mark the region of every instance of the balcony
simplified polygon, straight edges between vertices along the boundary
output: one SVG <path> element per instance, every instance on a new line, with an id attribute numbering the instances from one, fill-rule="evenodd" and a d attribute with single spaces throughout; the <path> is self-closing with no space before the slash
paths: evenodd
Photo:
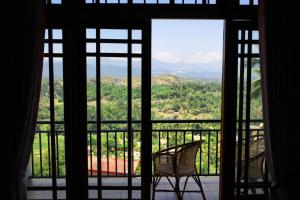
<path id="1" fill-rule="evenodd" d="M 220 167 L 221 120 L 152 120 L 152 153 L 175 145 L 177 145 L 201 139 L 205 141 L 197 155 L 197 168 L 201 178 L 207 199 L 218 200 L 218 195 Z M 132 128 L 133 147 L 132 150 L 132 167 L 131 178 L 128 173 L 128 132 L 126 129 L 127 121 L 102 121 L 101 142 L 101 158 L 101 177 L 103 190 L 102 192 L 103 198 L 127 198 L 127 190 L 122 190 L 114 189 L 114 187 L 127 186 L 129 179 L 132 179 L 132 187 L 141 185 L 140 140 L 140 121 L 133 121 Z M 28 199 L 52 198 L 53 180 L 55 180 L 58 198 L 65 198 L 65 167 L 64 138 L 63 122 L 55 122 L 56 129 L 55 134 L 51 136 L 50 126 L 50 122 L 38 122 L 30 163 L 28 166 Z M 96 122 L 90 121 L 88 124 L 87 138 L 88 142 L 88 158 L 89 194 L 90 198 L 97 198 L 97 176 L 98 172 L 97 165 L 97 139 Z M 264 131 L 259 126 L 262 120 L 253 120 L 251 123 L 251 135 L 257 137 L 261 137 Z M 175 193 L 157 193 L 156 199 L 169 199 L 175 197 Z M 194 193 L 185 193 L 185 199 L 198 199 L 199 193 Z M 159 188 L 168 189 L 169 185 L 166 179 L 162 179 Z M 56 162 L 52 163 L 51 156 L 51 147 L 55 147 L 56 157 Z M 196 184 L 191 180 L 189 180 L 187 189 L 192 190 L 196 188 Z M 140 190 L 132 190 L 133 198 L 140 198 Z M 53 165 L 56 169 L 56 179 L 52 175 L 52 169 Z M 257 193 L 263 193 L 258 188 Z"/>

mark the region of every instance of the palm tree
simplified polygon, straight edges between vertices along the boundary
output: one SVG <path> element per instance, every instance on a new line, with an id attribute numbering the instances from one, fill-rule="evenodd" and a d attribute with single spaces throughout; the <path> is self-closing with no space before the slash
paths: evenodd
<path id="1" fill-rule="evenodd" d="M 262 93 L 261 80 L 261 75 L 260 66 L 260 62 L 258 58 L 256 58 L 252 60 L 252 69 L 254 74 L 256 74 L 257 78 L 254 80 L 252 82 L 251 98 L 256 98 L 254 99 L 261 98 Z M 264 124 L 262 123 L 260 123 L 259 127 L 262 128 L 264 127 Z M 260 107 L 261 111 L 262 109 L 262 104 Z"/>
<path id="2" fill-rule="evenodd" d="M 256 79 L 252 81 L 252 88 L 251 97 L 254 98 L 259 98 L 261 95 L 261 74 L 259 64 L 260 62 L 258 58 L 254 58 L 256 59 L 253 59 L 252 64 L 253 72 L 257 75 L 258 79 L 257 77 Z M 258 64 L 258 68 L 257 66 Z"/>

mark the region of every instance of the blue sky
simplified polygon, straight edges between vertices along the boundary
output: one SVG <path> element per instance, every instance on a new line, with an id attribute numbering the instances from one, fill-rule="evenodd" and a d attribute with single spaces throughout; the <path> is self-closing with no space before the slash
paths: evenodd
<path id="1" fill-rule="evenodd" d="M 152 20 L 152 59 L 153 59 L 168 63 L 195 64 L 200 63 L 202 64 L 216 62 L 221 63 L 222 59 L 223 33 L 223 20 Z M 127 39 L 127 30 L 120 30 L 102 29 L 100 38 L 111 39 L 113 38 L 118 39 Z M 101 51 L 104 52 L 127 53 L 127 44 L 109 44 L 101 43 Z M 96 38 L 96 29 L 87 29 L 87 38 Z M 96 43 L 87 43 L 87 52 L 96 52 Z M 141 51 L 141 44 L 133 44 L 132 50 L 137 53 Z M 134 30 L 133 33 L 134 39 L 140 39 L 141 35 L 141 31 Z"/>
<path id="2" fill-rule="evenodd" d="M 166 74 L 170 74 L 186 76 L 209 77 L 221 77 L 222 65 L 223 33 L 223 20 L 152 20 L 152 67 L 153 75 Z M 117 29 L 102 29 L 100 37 L 107 39 L 111 38 L 118 39 L 127 39 L 127 30 Z M 101 51 L 103 52 L 126 53 L 128 45 L 126 43 L 122 44 L 109 44 L 101 43 Z M 122 58 L 104 58 L 106 59 L 101 59 L 106 66 L 126 66 L 127 61 Z M 53 43 L 53 49 L 54 53 L 62 53 L 62 43 Z M 53 39 L 62 39 L 62 30 L 53 29 Z M 96 38 L 96 29 L 87 29 L 86 34 L 87 38 Z M 96 43 L 87 43 L 87 52 L 96 52 Z M 141 30 L 134 30 L 132 34 L 134 39 L 141 39 Z M 132 49 L 137 53 L 141 53 L 141 44 L 133 44 Z M 89 56 L 88 61 L 88 67 L 95 67 L 95 59 Z M 45 52 L 48 52 L 48 45 L 45 45 Z M 56 62 L 61 65 L 63 60 Z"/>
<path id="3" fill-rule="evenodd" d="M 222 57 L 223 35 L 223 20 L 152 20 L 152 58 L 165 62 L 172 63 L 182 62 L 185 63 L 198 63 L 221 62 Z M 109 39 L 110 38 L 127 39 L 127 31 L 123 30 L 102 30 L 101 37 Z M 119 52 L 127 51 L 127 45 L 122 45 L 102 44 L 103 46 L 107 45 L 106 49 L 110 52 Z M 62 31 L 53 29 L 53 39 L 62 39 Z M 87 29 L 87 38 L 96 38 L 96 33 L 95 29 Z M 53 47 L 55 53 L 62 53 L 62 45 L 54 42 Z M 92 52 L 96 52 L 96 45 L 88 42 L 87 47 L 88 51 Z M 133 31 L 133 36 L 137 34 L 136 39 L 140 39 L 138 35 L 141 35 L 140 31 Z M 133 46 L 133 50 L 141 48 L 140 44 L 138 47 Z M 46 45 L 45 49 L 48 50 L 48 46 Z M 46 33 L 46 39 L 47 37 L 47 31 Z"/>
<path id="4" fill-rule="evenodd" d="M 152 20 L 152 57 L 155 59 L 170 63 L 200 63 L 221 62 L 222 58 L 223 34 L 223 20 Z"/>
<path id="5" fill-rule="evenodd" d="M 152 58 L 158 60 L 169 63 L 184 63 L 191 64 L 200 63 L 221 62 L 222 58 L 223 34 L 223 20 L 152 20 Z M 109 39 L 112 38 L 123 39 L 127 39 L 127 30 L 102 30 L 101 37 Z M 120 53 L 127 52 L 127 44 L 102 44 L 101 49 L 110 52 L 118 52 Z M 62 39 L 62 30 L 53 30 L 53 39 Z M 87 29 L 87 38 L 96 38 L 96 33 L 95 29 Z M 62 53 L 62 44 L 54 43 L 53 48 L 55 53 Z M 96 47 L 95 43 L 87 43 L 87 51 L 92 52 L 96 52 Z M 141 31 L 133 31 L 133 35 L 135 39 L 140 39 Z M 133 45 L 133 51 L 141 51 L 141 45 Z M 46 53 L 48 50 L 48 46 L 46 45 Z"/>

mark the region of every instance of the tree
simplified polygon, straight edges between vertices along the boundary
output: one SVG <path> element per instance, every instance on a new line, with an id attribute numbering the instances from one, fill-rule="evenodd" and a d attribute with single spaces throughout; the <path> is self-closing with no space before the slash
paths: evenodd
<path id="1" fill-rule="evenodd" d="M 261 73 L 260 68 L 259 66 L 260 62 L 258 58 L 256 58 L 252 60 L 252 70 L 257 76 L 257 78 L 253 81 L 252 82 L 252 88 L 251 97 L 254 98 L 259 98 L 261 95 Z"/>

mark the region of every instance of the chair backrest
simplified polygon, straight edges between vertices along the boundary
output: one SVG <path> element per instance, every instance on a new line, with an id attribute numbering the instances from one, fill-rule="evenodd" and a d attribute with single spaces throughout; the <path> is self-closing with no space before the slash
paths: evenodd
<path id="1" fill-rule="evenodd" d="M 259 179 L 263 179 L 264 167 L 264 162 L 265 158 L 264 155 L 265 149 L 264 138 L 262 137 L 253 136 L 250 138 L 249 147 L 249 160 L 248 177 L 250 182 L 255 182 Z M 243 144 L 242 155 L 241 174 L 241 178 L 245 177 L 244 176 L 245 169 L 244 146 L 244 142 Z M 235 147 L 238 148 L 238 145 Z"/>
<path id="2" fill-rule="evenodd" d="M 176 175 L 179 176 L 185 176 L 194 175 L 197 173 L 196 168 L 196 156 L 201 145 L 203 141 L 197 141 L 190 143 L 186 146 L 184 146 L 179 150 L 177 152 L 176 171 Z"/>
<path id="3" fill-rule="evenodd" d="M 264 138 L 260 137 L 262 138 L 256 138 L 254 137 L 250 142 L 250 158 L 253 158 L 265 151 L 265 147 Z"/>
<path id="4" fill-rule="evenodd" d="M 254 182 L 258 180 L 263 178 L 264 170 L 264 166 L 265 154 L 264 156 L 265 149 L 265 145 L 264 140 L 261 136 L 261 138 L 254 138 L 250 143 L 250 154 L 249 173 L 249 181 L 253 181 Z"/>

